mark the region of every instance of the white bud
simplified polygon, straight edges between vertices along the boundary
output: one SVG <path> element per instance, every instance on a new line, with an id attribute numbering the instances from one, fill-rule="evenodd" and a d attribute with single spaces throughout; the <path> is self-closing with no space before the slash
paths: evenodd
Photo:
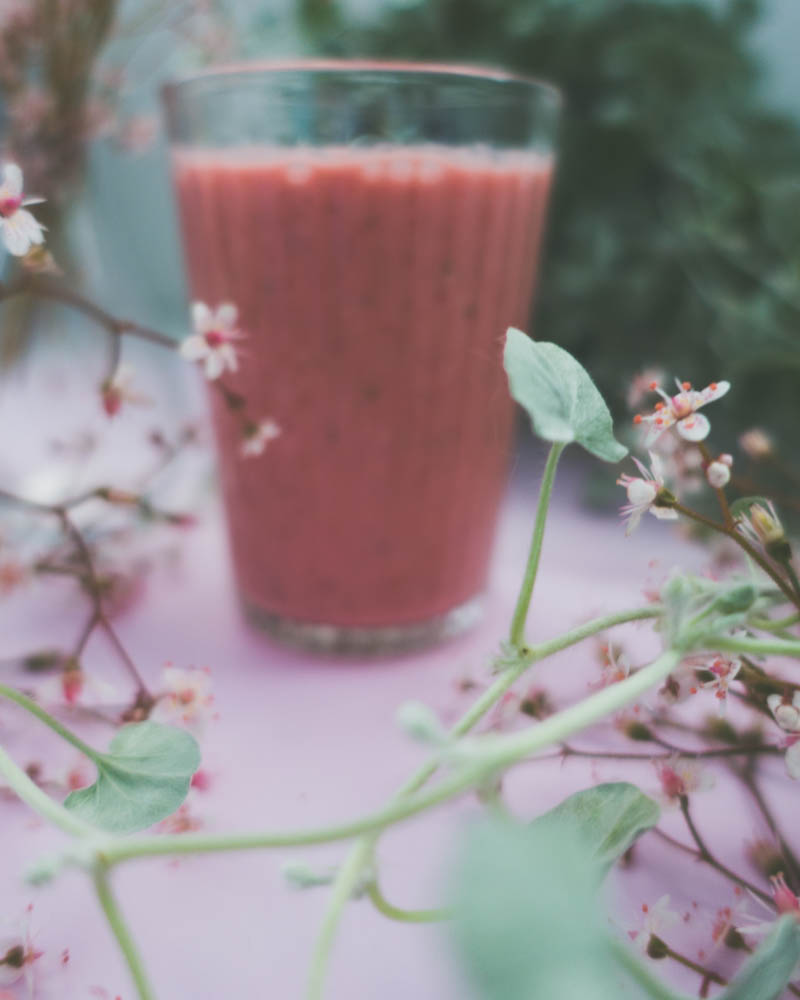
<path id="1" fill-rule="evenodd" d="M 706 477 L 710 485 L 716 489 L 720 489 L 726 486 L 729 482 L 731 477 L 730 466 L 720 459 L 710 463 L 706 470 Z"/>

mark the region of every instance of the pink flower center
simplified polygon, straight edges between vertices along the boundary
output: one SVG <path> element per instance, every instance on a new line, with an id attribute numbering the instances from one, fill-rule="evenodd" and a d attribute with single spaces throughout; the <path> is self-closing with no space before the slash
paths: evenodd
<path id="1" fill-rule="evenodd" d="M 790 913 L 800 917 L 800 901 L 796 895 L 786 886 L 785 882 L 776 880 L 775 884 L 773 897 L 776 908 L 781 915 Z"/>
<path id="2" fill-rule="evenodd" d="M 671 407 L 676 420 L 680 420 L 692 414 L 694 410 L 689 396 L 682 393 L 672 398 L 671 403 Z"/>
<path id="3" fill-rule="evenodd" d="M 13 215 L 18 210 L 22 202 L 22 197 L 7 197 L 0 199 L 0 216 L 7 218 Z"/>
<path id="4" fill-rule="evenodd" d="M 226 340 L 225 336 L 221 331 L 214 330 L 206 332 L 205 339 L 208 346 L 213 349 L 216 349 L 222 346 Z"/>

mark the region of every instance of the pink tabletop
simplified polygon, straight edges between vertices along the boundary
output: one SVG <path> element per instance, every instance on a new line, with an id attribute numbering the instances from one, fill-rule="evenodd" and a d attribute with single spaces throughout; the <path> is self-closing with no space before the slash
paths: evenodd
<path id="1" fill-rule="evenodd" d="M 481 683 L 508 623 L 525 558 L 543 454 L 527 447 L 515 465 L 514 484 L 503 512 L 483 622 L 469 635 L 424 653 L 375 661 L 318 657 L 282 647 L 242 622 L 230 574 L 222 515 L 215 501 L 204 502 L 198 527 L 159 543 L 178 546 L 177 557 L 157 557 L 143 597 L 117 618 L 118 629 L 148 679 L 156 686 L 164 664 L 210 667 L 218 717 L 208 721 L 200 741 L 210 789 L 191 792 L 189 811 L 207 831 L 314 827 L 343 821 L 380 807 L 425 756 L 395 723 L 396 708 L 408 699 L 425 701 L 449 722 L 476 696 L 458 690 L 465 677 Z M 328 890 L 296 891 L 286 885 L 280 868 L 296 858 L 323 868 L 340 860 L 348 848 L 343 843 L 323 848 L 131 863 L 115 872 L 114 882 L 160 999 L 209 1000 L 231 997 L 299 1000 Z M 674 564 L 701 566 L 705 557 L 652 518 L 629 540 L 616 520 L 588 513 L 577 504 L 585 469 L 569 461 L 558 484 L 528 631 L 532 640 L 549 637 L 595 615 L 642 603 L 645 584 L 657 584 Z M 31 930 L 42 957 L 36 964 L 36 998 L 134 1000 L 134 990 L 85 876 L 72 870 L 37 891 L 22 883 L 22 874 L 36 861 L 64 844 L 64 837 L 36 820 L 23 804 L 2 801 L 3 851 L 0 867 L 1 918 L 16 920 L 32 902 Z M 326 996 L 343 1000 L 462 1000 L 467 994 L 444 928 L 395 924 L 378 915 L 367 901 L 356 901 L 346 911 L 331 964 Z M 30 374 L 0 399 L 0 419 L 13 419 L 20 436 L 0 457 L 0 474 L 15 488 L 53 489 L 34 474 L 48 436 L 64 440 L 96 417 L 80 372 L 61 370 Z M 715 875 L 648 838 L 638 850 L 633 872 L 615 873 L 610 881 L 614 918 L 623 931 L 638 927 L 641 905 L 670 891 L 674 906 L 685 915 L 692 952 L 708 944 L 715 906 L 735 898 Z M 392 829 L 380 843 L 381 879 L 387 896 L 400 907 L 426 907 L 441 904 L 457 832 L 481 809 L 473 798 Z M 520 765 L 506 780 L 507 801 L 520 817 L 529 818 L 595 781 L 630 777 L 655 795 L 659 787 L 652 765 L 574 760 Z M 4 657 L 69 640 L 84 616 L 69 588 L 33 584 L 0 604 Z M 761 832 L 747 817 L 722 771 L 697 814 L 734 865 L 744 870 L 742 837 Z M 169 417 L 169 406 L 115 422 L 86 475 L 99 484 L 127 474 L 143 450 L 142 429 Z M 12 706 L 1 705 L 0 738 L 20 763 L 41 759 L 51 771 L 72 763 L 73 758 Z M 597 646 L 590 641 L 547 662 L 537 677 L 557 704 L 566 704 L 598 677 Z M 647 625 L 619 629 L 635 665 L 657 650 L 657 642 Z M 65 394 L 69 415 L 54 432 L 43 407 L 32 404 L 50 384 Z M 126 690 L 108 650 L 99 638 L 90 646 L 86 666 Z M 174 399 L 173 371 L 151 384 L 154 394 Z M 684 838 L 680 815 L 667 814 L 664 827 Z M 110 738 L 110 729 L 94 726 L 85 730 L 100 745 Z M 203 476 L 196 463 L 176 493 Z M 718 818 L 726 813 L 745 817 L 731 830 Z M 605 728 L 583 745 L 597 746 L 609 730 Z"/>

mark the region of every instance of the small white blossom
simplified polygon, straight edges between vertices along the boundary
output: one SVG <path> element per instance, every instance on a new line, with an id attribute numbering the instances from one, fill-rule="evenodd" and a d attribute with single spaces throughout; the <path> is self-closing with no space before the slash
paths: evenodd
<path id="1" fill-rule="evenodd" d="M 677 431 L 685 440 L 696 442 L 704 440 L 710 431 L 710 423 L 704 415 L 696 413 L 699 409 L 707 404 L 724 396 L 730 390 L 730 383 L 726 381 L 712 383 L 701 391 L 693 390 L 690 382 L 676 382 L 679 392 L 671 397 L 654 382 L 650 388 L 661 396 L 663 401 L 657 404 L 654 413 L 646 415 L 637 415 L 634 419 L 635 424 L 645 424 L 647 428 L 644 441 L 646 447 L 650 447 L 670 427 L 675 426 Z"/>
<path id="2" fill-rule="evenodd" d="M 240 453 L 242 457 L 253 457 L 261 455 L 269 443 L 281 435 L 281 427 L 273 419 L 266 419 L 246 431 L 244 439 L 240 446 Z"/>
<path id="3" fill-rule="evenodd" d="M 223 303 L 213 310 L 201 302 L 193 302 L 191 311 L 194 333 L 185 338 L 180 345 L 180 354 L 188 360 L 203 363 L 206 377 L 210 380 L 218 379 L 226 370 L 234 372 L 238 369 L 238 359 L 234 342 L 243 336 L 237 325 L 238 313 L 237 307 L 230 303 Z"/>
<path id="4" fill-rule="evenodd" d="M 23 198 L 23 175 L 19 166 L 13 163 L 6 163 L 3 168 L 0 183 L 0 232 L 7 251 L 14 256 L 24 257 L 33 246 L 44 243 L 44 228 L 25 207 L 43 202 L 42 198 Z"/>
<path id="5" fill-rule="evenodd" d="M 642 952 L 646 952 L 649 943 L 652 936 L 660 938 L 672 927 L 679 922 L 680 918 L 679 914 L 669 908 L 670 896 L 666 893 L 651 905 L 646 903 L 642 904 L 643 919 L 641 928 L 637 931 L 629 933 L 631 940 Z"/>
<path id="6" fill-rule="evenodd" d="M 731 477 L 732 456 L 728 454 L 723 454 L 717 459 L 709 464 L 706 470 L 706 477 L 708 482 L 713 488 L 718 489 L 724 488 L 729 482 Z"/>
<path id="7" fill-rule="evenodd" d="M 14 924 L 10 924 L 0 927 L 0 987 L 11 986 L 24 979 L 29 996 L 33 996 L 33 965 L 43 954 L 35 949 L 32 942 L 30 927 L 30 906 L 23 919 Z"/>
<path id="8" fill-rule="evenodd" d="M 668 758 L 655 761 L 655 767 L 663 795 L 667 801 L 671 803 L 695 793 L 709 790 L 714 784 L 712 775 L 707 771 L 702 769 L 693 761 L 675 754 Z"/>
<path id="9" fill-rule="evenodd" d="M 689 657 L 686 662 L 694 671 L 698 669 L 712 674 L 712 678 L 699 684 L 701 688 L 714 691 L 719 714 L 723 715 L 727 706 L 727 697 L 730 683 L 735 679 L 741 669 L 742 661 L 738 656 L 713 653 L 706 655 Z M 734 633 L 735 638 L 742 633 Z M 689 693 L 695 693 L 691 688 Z"/>
<path id="10" fill-rule="evenodd" d="M 780 916 L 791 914 L 800 924 L 800 900 L 788 887 L 783 874 L 779 874 L 770 878 L 771 885 L 770 889 L 773 899 L 775 911 L 771 910 L 765 903 L 752 893 L 751 895 L 757 904 L 770 914 L 770 921 L 754 916 L 755 923 L 748 926 L 737 926 L 737 930 L 742 934 L 758 936 L 763 936 L 771 931 L 775 920 Z"/>
<path id="11" fill-rule="evenodd" d="M 156 705 L 150 717 L 157 721 L 180 722 L 195 730 L 200 730 L 208 718 L 215 714 L 214 697 L 211 691 L 211 676 L 209 670 L 193 668 L 185 669 L 172 666 L 168 666 L 163 669 L 161 690 L 157 695 Z"/>
<path id="12" fill-rule="evenodd" d="M 665 488 L 662 462 L 657 454 L 650 452 L 651 467 L 649 471 L 637 458 L 633 458 L 642 476 L 634 477 L 624 474 L 617 480 L 617 484 L 623 486 L 626 490 L 629 503 L 621 508 L 621 515 L 627 519 L 626 535 L 630 535 L 638 525 L 643 515 L 648 511 L 660 519 L 677 519 L 678 515 L 673 509 L 657 505 L 656 501 L 661 490 Z"/>

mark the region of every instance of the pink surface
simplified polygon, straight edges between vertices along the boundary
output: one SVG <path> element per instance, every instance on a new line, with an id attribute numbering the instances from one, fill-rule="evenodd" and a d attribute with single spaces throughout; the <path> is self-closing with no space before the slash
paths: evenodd
<path id="1" fill-rule="evenodd" d="M 257 420 L 269 414 L 283 429 L 266 463 L 240 462 L 237 453 L 241 430 L 216 393 L 211 393 L 223 455 L 221 471 L 240 591 L 256 607 L 300 621 L 350 625 L 387 625 L 424 621 L 464 603 L 484 587 L 496 513 L 505 484 L 512 410 L 501 362 L 503 330 L 524 322 L 532 290 L 551 169 L 549 160 L 530 154 L 421 148 L 177 151 L 173 160 L 192 297 L 213 305 L 230 300 L 240 308 L 245 364 L 228 383 L 246 397 Z"/>
<path id="2" fill-rule="evenodd" d="M 194 795 L 190 808 L 208 830 L 310 827 L 344 820 L 381 806 L 425 755 L 395 727 L 395 711 L 407 699 L 424 700 L 449 721 L 474 698 L 457 690 L 466 676 L 480 682 L 508 622 L 527 547 L 541 453 L 520 457 L 513 490 L 503 510 L 483 625 L 468 637 L 423 654 L 377 662 L 317 658 L 283 648 L 243 625 L 237 608 L 220 510 L 209 505 L 197 530 L 180 537 L 182 554 L 152 574 L 144 600 L 118 618 L 119 629 L 146 675 L 156 685 L 163 662 L 211 667 L 219 712 L 202 739 L 204 767 L 213 776 L 211 791 Z M 326 899 L 326 889 L 299 893 L 286 887 L 280 871 L 284 861 L 300 858 L 322 866 L 342 859 L 346 846 L 167 862 L 156 860 L 132 864 L 117 871 L 114 883 L 161 1000 L 218 1000 L 226 998 L 301 1000 L 305 972 Z M 676 561 L 700 564 L 702 557 L 652 518 L 628 541 L 616 520 L 588 515 L 575 504 L 582 472 L 569 466 L 559 479 L 530 621 L 530 638 L 542 639 L 595 615 L 641 602 L 644 581 L 657 582 Z M 33 891 L 20 880 L 32 863 L 64 845 L 65 838 L 38 823 L 19 802 L 0 802 L 4 838 L 0 866 L 0 917 L 14 918 L 32 901 L 34 941 L 45 953 L 37 965 L 37 997 L 46 1000 L 135 999 L 132 987 L 84 875 L 69 871 L 49 887 Z M 348 906 L 331 965 L 327 997 L 331 1000 L 467 1000 L 443 928 L 392 924 L 361 901 Z M 670 891 L 676 908 L 691 916 L 685 932 L 691 954 L 708 941 L 714 906 L 734 896 L 712 873 L 648 838 L 638 851 L 634 870 L 612 875 L 612 910 L 622 930 L 639 927 L 641 905 Z M 421 907 L 440 904 L 457 833 L 480 809 L 472 799 L 396 828 L 380 844 L 381 874 L 386 893 L 398 906 Z M 508 801 L 521 818 L 532 817 L 593 780 L 632 777 L 653 794 L 658 787 L 652 766 L 573 760 L 520 766 L 506 781 Z M 83 611 L 69 589 L 32 587 L 0 605 L 3 657 L 71 639 Z M 30 405 L 51 382 L 36 376 L 0 399 L 0 420 L 17 415 L 15 448 L 0 455 L 2 481 L 39 492 L 55 488 L 34 477 L 14 482 L 13 470 L 26 460 L 31 469 L 42 465 L 32 449 L 53 423 L 45 407 Z M 743 839 L 763 834 L 719 767 L 717 788 L 697 800 L 696 818 L 711 842 L 736 868 L 747 873 Z M 125 482 L 140 465 L 135 432 L 154 418 L 132 413 L 104 430 L 105 451 L 82 467 L 83 482 Z M 560 705 L 583 693 L 598 676 L 596 648 L 590 643 L 550 660 L 537 677 Z M 18 761 L 43 760 L 54 765 L 74 759 L 11 706 L 0 705 L 0 737 Z M 77 391 L 67 397 L 60 435 L 97 412 L 96 401 Z M 634 664 L 655 650 L 655 638 L 646 626 L 630 626 L 614 634 L 625 638 Z M 101 641 L 90 647 L 86 665 L 109 679 L 120 677 Z M 664 826 L 685 840 L 679 816 L 667 813 Z M 71 366 L 65 380 L 85 386 L 86 372 Z M 781 761 L 775 761 L 776 782 L 767 793 L 785 787 Z M 101 746 L 111 733 L 98 726 L 90 735 Z M 595 746 L 603 739 L 603 729 L 584 744 Z M 62 950 L 69 949 L 69 963 L 60 966 Z"/>

